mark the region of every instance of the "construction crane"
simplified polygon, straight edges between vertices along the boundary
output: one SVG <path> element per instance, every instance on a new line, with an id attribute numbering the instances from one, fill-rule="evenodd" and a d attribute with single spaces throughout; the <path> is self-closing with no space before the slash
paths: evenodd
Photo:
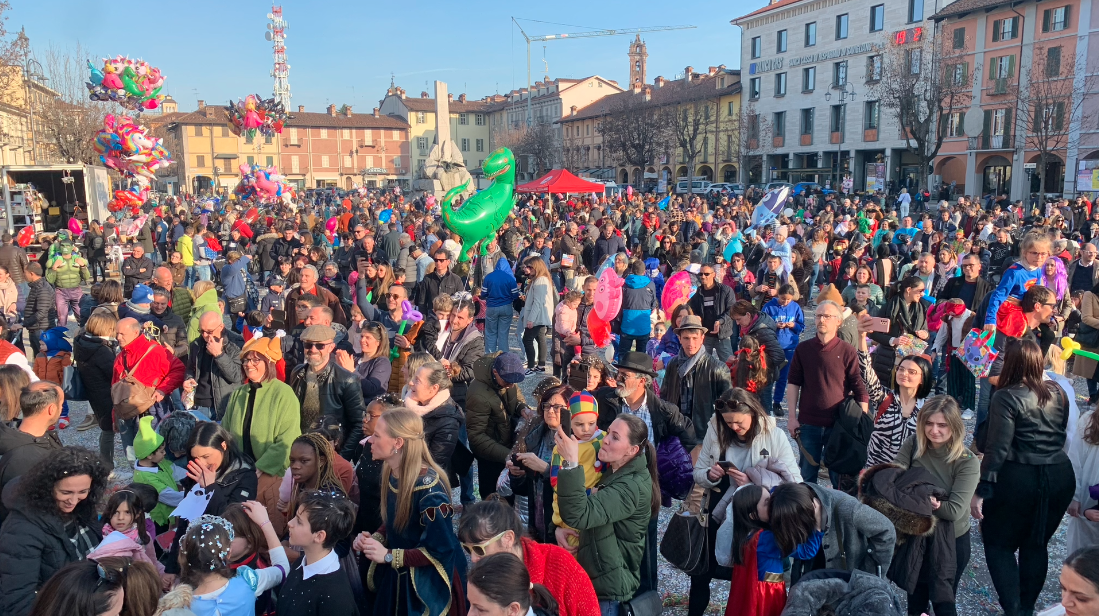
<path id="1" fill-rule="evenodd" d="M 531 43 L 558 40 L 637 34 L 649 32 L 693 29 L 697 27 L 690 25 L 666 26 L 659 26 L 613 29 L 604 29 L 575 33 L 553 34 L 531 36 L 526 33 L 516 19 L 512 16 L 512 20 L 526 41 L 528 86 L 527 91 L 527 111 L 526 124 L 528 128 L 533 125 L 532 114 L 531 47 Z"/>

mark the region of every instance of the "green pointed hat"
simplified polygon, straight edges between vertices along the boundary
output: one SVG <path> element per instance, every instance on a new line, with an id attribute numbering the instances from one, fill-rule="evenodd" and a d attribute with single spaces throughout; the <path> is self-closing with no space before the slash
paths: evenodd
<path id="1" fill-rule="evenodd" d="M 143 459 L 154 453 L 164 442 L 164 437 L 156 432 L 152 427 L 153 417 L 148 414 L 140 419 L 139 423 L 138 432 L 134 441 L 134 453 L 138 460 Z"/>

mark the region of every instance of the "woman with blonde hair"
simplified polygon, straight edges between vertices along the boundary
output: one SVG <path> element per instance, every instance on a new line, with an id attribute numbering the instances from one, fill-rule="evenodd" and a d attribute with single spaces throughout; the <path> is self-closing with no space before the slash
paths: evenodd
<path id="1" fill-rule="evenodd" d="M 201 332 L 199 321 L 202 315 L 208 312 L 223 312 L 218 304 L 218 297 L 215 283 L 208 280 L 198 280 L 191 289 L 194 300 L 188 325 L 187 336 L 189 343 L 197 339 Z"/>
<path id="2" fill-rule="evenodd" d="M 386 411 L 377 421 L 374 432 L 368 439 L 373 459 L 382 461 L 383 525 L 373 536 L 363 532 L 354 540 L 354 549 L 360 556 L 359 562 L 369 589 L 378 594 L 373 613 L 380 615 L 424 614 L 430 616 L 462 614 L 466 612 L 465 588 L 466 560 L 454 531 L 450 484 L 445 473 L 431 457 L 425 440 L 423 420 L 413 411 L 399 408 Z"/>
<path id="3" fill-rule="evenodd" d="M 539 255 L 532 255 L 523 261 L 523 270 L 528 281 L 526 292 L 521 296 L 525 303 L 519 315 L 520 323 L 524 328 L 522 337 L 528 364 L 527 375 L 545 371 L 547 359 L 547 334 L 551 326 L 554 307 L 555 292 L 550 274 L 544 260 Z"/>
<path id="4" fill-rule="evenodd" d="M 73 359 L 85 389 L 95 423 L 85 428 L 83 424 L 77 426 L 77 430 L 85 430 L 97 425 L 101 431 L 99 435 L 99 455 L 109 467 L 113 468 L 114 438 L 115 428 L 112 413 L 113 407 L 110 389 L 113 365 L 118 351 L 118 344 L 115 338 L 118 318 L 111 309 L 100 307 L 93 311 L 85 324 L 84 332 L 73 340 Z"/>
<path id="5" fill-rule="evenodd" d="M 393 367 L 390 355 L 390 343 L 387 329 L 377 321 L 364 322 L 360 325 L 359 340 L 361 354 L 357 359 L 345 351 L 337 349 L 334 356 L 339 366 L 357 374 L 361 382 L 364 400 L 370 400 L 388 391 L 391 380 Z"/>
<path id="6" fill-rule="evenodd" d="M 0 422 L 15 428 L 21 411 L 19 399 L 22 388 L 30 384 L 30 375 L 20 367 L 15 365 L 0 365 Z"/>
<path id="7" fill-rule="evenodd" d="M 980 477 L 980 461 L 965 445 L 966 430 L 957 402 L 949 396 L 941 395 L 927 399 L 918 415 L 915 434 L 904 442 L 894 462 L 905 468 L 922 468 L 927 471 L 933 483 L 947 494 L 946 498 L 932 500 L 933 516 L 939 520 L 953 523 L 955 544 L 956 564 L 952 587 L 955 594 L 961 576 L 967 567 L 971 552 L 969 505 L 977 487 Z M 955 601 L 944 601 L 931 597 L 932 581 L 940 578 L 938 571 L 945 564 L 927 558 L 919 575 L 914 591 L 908 593 L 909 612 L 927 612 L 929 599 L 936 614 L 957 614 Z"/>
<path id="8" fill-rule="evenodd" d="M 380 262 L 375 264 L 377 272 L 376 280 L 374 288 L 373 303 L 380 308 L 387 309 L 386 296 L 391 286 L 394 284 L 395 280 L 393 273 L 393 268 L 387 263 Z"/>

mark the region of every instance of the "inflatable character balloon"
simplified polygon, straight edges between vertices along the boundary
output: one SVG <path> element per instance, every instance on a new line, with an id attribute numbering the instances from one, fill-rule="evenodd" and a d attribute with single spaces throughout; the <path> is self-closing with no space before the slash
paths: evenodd
<path id="1" fill-rule="evenodd" d="M 617 317 L 622 305 L 622 288 L 624 284 L 624 280 L 616 274 L 613 269 L 606 269 L 600 276 L 595 294 L 593 309 L 589 314 L 587 323 L 590 334 L 596 347 L 604 348 L 610 343 L 611 335 L 610 323 Z"/>
<path id="2" fill-rule="evenodd" d="M 669 317 L 677 306 L 686 303 L 695 292 L 697 288 L 693 283 L 689 272 L 685 271 L 680 271 L 669 277 L 664 286 L 661 299 L 661 307 Z"/>
<path id="3" fill-rule="evenodd" d="M 447 228 L 459 235 L 463 240 L 460 262 L 469 261 L 468 249 L 481 242 L 480 256 L 487 254 L 488 240 L 498 230 L 510 212 L 514 209 L 515 167 L 514 155 L 508 148 L 499 148 L 490 154 L 481 167 L 485 175 L 493 183 L 487 188 L 471 196 L 459 206 L 452 206 L 451 202 L 468 188 L 469 181 L 448 191 L 441 204 L 442 216 Z"/>

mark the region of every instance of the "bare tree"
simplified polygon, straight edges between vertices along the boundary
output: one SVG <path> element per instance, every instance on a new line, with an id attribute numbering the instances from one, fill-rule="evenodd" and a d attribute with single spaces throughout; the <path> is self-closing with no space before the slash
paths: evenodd
<path id="1" fill-rule="evenodd" d="M 683 161 L 688 164 L 688 181 L 693 179 L 698 156 L 702 153 L 710 123 L 711 101 L 706 99 L 682 102 L 672 112 L 672 118 L 671 122 L 675 144 L 682 153 Z"/>
<path id="2" fill-rule="evenodd" d="M 1034 48 L 1033 63 L 1020 69 L 1020 82 L 1027 85 L 1018 89 L 1017 95 L 1019 120 L 1024 129 L 1026 149 L 1039 152 L 1038 170 L 1041 175 L 1040 194 L 1044 195 L 1050 187 L 1050 180 L 1046 171 L 1048 163 L 1058 158 L 1058 152 L 1064 153 L 1078 141 L 1079 134 L 1073 136 L 1069 128 L 1073 118 L 1081 115 L 1081 126 L 1091 126 L 1094 122 L 1094 113 L 1084 110 L 1084 96 L 1075 96 L 1076 86 L 1073 75 L 1085 75 L 1085 84 L 1081 91 L 1090 93 L 1095 83 L 1095 76 L 1086 74 L 1086 59 L 1082 54 L 1072 59 L 1061 59 L 1062 46 L 1041 45 Z M 1067 61 L 1071 61 L 1075 64 L 1066 68 Z"/>
<path id="3" fill-rule="evenodd" d="M 658 156 L 674 149 L 676 142 L 672 109 L 659 106 L 640 93 L 629 96 L 619 96 L 600 121 L 600 132 L 603 138 L 603 147 L 607 149 L 609 156 L 618 162 L 633 167 L 643 168 L 655 162 Z"/>
<path id="4" fill-rule="evenodd" d="M 972 79 L 976 78 L 981 67 L 974 67 L 971 75 L 965 63 L 965 45 L 957 49 L 952 36 L 927 37 L 918 42 L 889 47 L 877 64 L 876 56 L 867 61 L 867 78 L 871 81 L 870 96 L 878 100 L 882 111 L 898 118 L 900 129 L 908 151 L 914 154 L 920 162 L 919 189 L 926 188 L 929 165 L 939 152 L 946 134 L 940 127 L 941 119 L 952 109 L 968 105 L 971 95 Z"/>
<path id="5" fill-rule="evenodd" d="M 497 146 L 508 147 L 517 158 L 526 157 L 529 171 L 533 176 L 537 177 L 554 168 L 558 161 L 561 148 L 560 141 L 556 134 L 554 126 L 548 123 L 536 123 L 533 127 L 522 126 L 504 131 L 499 131 L 495 134 L 494 141 Z"/>
<path id="6" fill-rule="evenodd" d="M 758 160 L 762 166 L 765 155 L 773 151 L 773 128 L 771 120 L 759 112 L 754 105 L 750 104 L 740 109 L 740 113 L 725 120 L 722 128 L 728 136 L 727 141 L 727 146 L 730 150 L 729 157 L 743 166 L 749 166 Z"/>
<path id="7" fill-rule="evenodd" d="M 44 54 L 44 67 L 49 84 L 56 96 L 43 102 L 38 125 L 47 148 L 60 162 L 92 164 L 100 160 L 93 147 L 96 132 L 103 127 L 103 119 L 107 113 L 120 111 L 115 105 L 89 100 L 85 82 L 87 75 L 87 63 L 90 55 L 78 44 L 74 50 L 49 47 Z"/>

